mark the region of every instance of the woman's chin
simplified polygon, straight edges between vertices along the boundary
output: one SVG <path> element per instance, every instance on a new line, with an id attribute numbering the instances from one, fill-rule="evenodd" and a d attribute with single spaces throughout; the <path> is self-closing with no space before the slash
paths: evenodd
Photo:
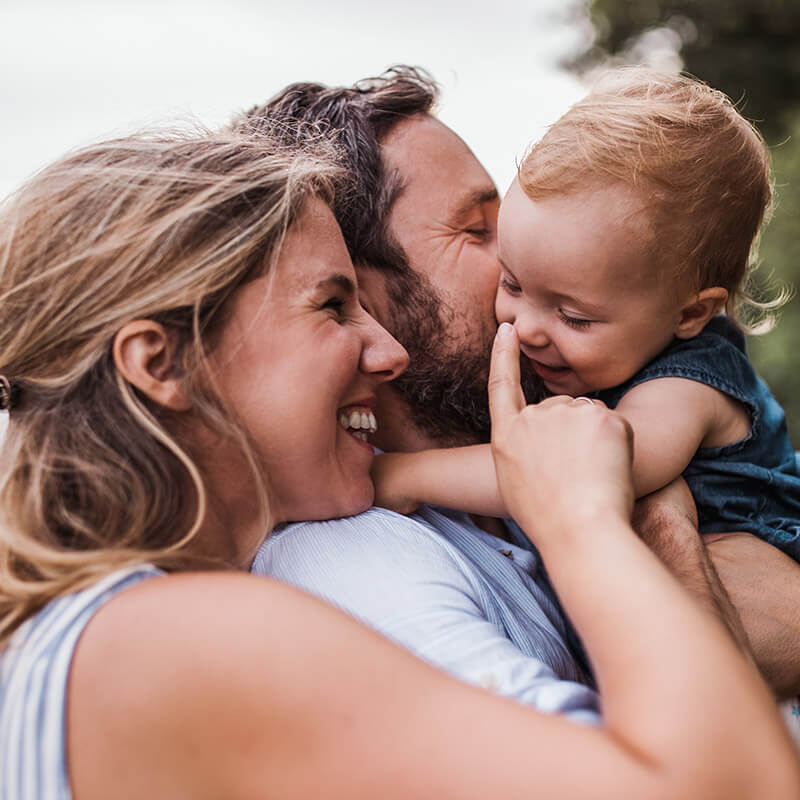
<path id="1" fill-rule="evenodd" d="M 359 485 L 352 485 L 347 492 L 343 493 L 324 508 L 319 509 L 313 518 L 320 520 L 354 516 L 368 510 L 372 505 L 374 498 L 374 486 L 369 478 L 363 481 L 359 481 Z M 311 519 L 307 515 L 304 519 Z"/>
<path id="2" fill-rule="evenodd" d="M 348 508 L 337 516 L 353 516 L 361 513 L 367 510 L 372 506 L 374 498 L 374 487 L 370 479 L 363 490 L 353 495 L 352 501 L 347 504 Z"/>

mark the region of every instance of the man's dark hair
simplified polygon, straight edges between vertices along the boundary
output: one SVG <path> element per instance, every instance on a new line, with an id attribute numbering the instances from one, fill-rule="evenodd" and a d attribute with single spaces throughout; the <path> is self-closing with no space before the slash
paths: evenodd
<path id="1" fill-rule="evenodd" d="M 277 133 L 289 146 L 322 137 L 339 145 L 341 164 L 353 177 L 351 188 L 334 199 L 333 210 L 354 264 L 374 268 L 382 274 L 390 306 L 391 332 L 408 352 L 412 363 L 392 384 L 405 399 L 414 422 L 444 445 L 489 439 L 490 423 L 486 386 L 489 349 L 471 348 L 453 340 L 449 332 L 454 313 L 426 275 L 413 269 L 400 243 L 390 233 L 388 222 L 393 203 L 403 187 L 401 175 L 385 170 L 380 151 L 381 143 L 396 125 L 415 116 L 432 113 L 438 99 L 438 87 L 428 73 L 419 68 L 400 65 L 391 68 L 378 77 L 362 80 L 349 87 L 330 87 L 317 83 L 295 83 L 285 88 L 265 104 L 253 108 L 233 121 L 234 128 L 249 134 L 268 133 L 273 141 Z M 535 388 L 527 396 L 538 395 L 538 383 L 534 374 Z M 491 342 L 491 332 L 484 332 L 483 341 Z"/>
<path id="2" fill-rule="evenodd" d="M 234 128 L 256 133 L 261 129 L 281 129 L 289 144 L 322 135 L 331 138 L 340 148 L 342 164 L 355 178 L 351 191 L 341 195 L 335 202 L 333 211 L 354 262 L 367 264 L 390 273 L 406 272 L 409 267 L 400 247 L 388 237 L 387 222 L 392 203 L 401 187 L 397 176 L 385 174 L 380 155 L 380 142 L 396 124 L 415 115 L 430 113 L 438 100 L 438 87 L 431 77 L 421 68 L 399 65 L 391 68 L 378 77 L 360 80 L 351 87 L 330 87 L 317 83 L 296 83 L 288 86 L 264 104 L 251 109 L 234 120 Z"/>

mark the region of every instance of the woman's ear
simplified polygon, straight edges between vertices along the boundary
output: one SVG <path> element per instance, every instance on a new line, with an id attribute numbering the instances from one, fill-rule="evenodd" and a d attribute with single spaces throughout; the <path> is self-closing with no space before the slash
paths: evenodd
<path id="1" fill-rule="evenodd" d="M 728 296 L 728 291 L 722 287 L 711 287 L 693 295 L 690 300 L 680 311 L 680 319 L 675 330 L 675 336 L 684 339 L 692 338 L 701 332 L 710 319 L 724 309 Z"/>
<path id="2" fill-rule="evenodd" d="M 151 320 L 141 319 L 127 323 L 116 334 L 113 345 L 113 356 L 117 369 L 127 381 L 153 401 L 166 408 L 176 411 L 187 411 L 191 406 L 185 392 L 181 377 L 182 371 L 176 361 L 175 334 L 170 332 L 162 325 Z"/>

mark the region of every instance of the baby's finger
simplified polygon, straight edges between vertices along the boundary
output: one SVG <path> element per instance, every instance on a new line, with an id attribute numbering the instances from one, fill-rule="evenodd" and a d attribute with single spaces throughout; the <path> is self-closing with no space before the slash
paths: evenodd
<path id="1" fill-rule="evenodd" d="M 493 344 L 488 389 L 490 410 L 493 424 L 505 416 L 521 411 L 525 405 L 525 399 L 520 384 L 519 345 L 515 329 L 509 323 L 501 323 Z"/>

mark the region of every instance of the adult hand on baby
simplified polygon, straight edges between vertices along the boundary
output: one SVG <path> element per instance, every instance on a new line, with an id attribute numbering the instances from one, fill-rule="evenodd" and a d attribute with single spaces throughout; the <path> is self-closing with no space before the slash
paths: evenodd
<path id="1" fill-rule="evenodd" d="M 489 387 L 489 396 L 492 419 L 492 448 L 500 490 L 509 513 L 539 545 L 544 538 L 574 530 L 583 533 L 611 519 L 629 521 L 634 499 L 631 471 L 632 457 L 632 432 L 626 420 L 597 401 L 588 402 L 565 397 L 552 397 L 536 405 L 526 405 L 520 385 L 518 338 L 512 326 L 505 324 L 500 326 L 493 348 Z"/>

